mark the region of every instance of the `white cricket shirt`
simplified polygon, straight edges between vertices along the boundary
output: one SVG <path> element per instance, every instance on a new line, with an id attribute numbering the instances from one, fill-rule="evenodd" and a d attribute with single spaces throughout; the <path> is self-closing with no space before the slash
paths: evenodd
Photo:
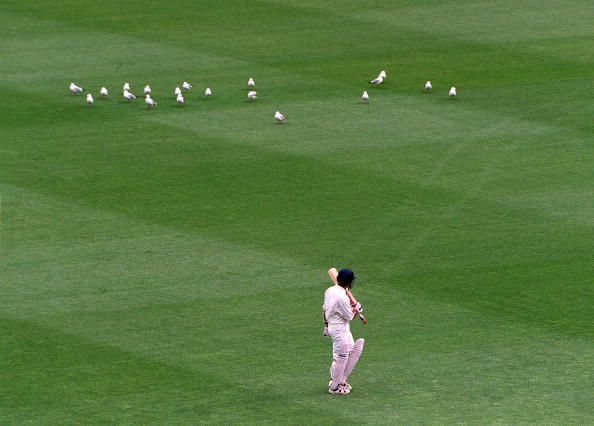
<path id="1" fill-rule="evenodd" d="M 329 330 L 343 329 L 346 330 L 350 329 L 349 323 L 353 318 L 354 316 L 346 290 L 338 285 L 334 285 L 325 291 L 323 308 L 328 326 Z"/>

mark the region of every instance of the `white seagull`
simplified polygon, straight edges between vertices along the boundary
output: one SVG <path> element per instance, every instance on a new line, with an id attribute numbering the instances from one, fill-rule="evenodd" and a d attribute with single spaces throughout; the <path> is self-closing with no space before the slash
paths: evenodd
<path id="1" fill-rule="evenodd" d="M 274 115 L 274 117 L 278 123 L 283 123 L 281 122 L 285 121 L 285 116 L 281 113 L 278 111 L 276 111 Z"/>
<path id="2" fill-rule="evenodd" d="M 122 91 L 123 92 L 132 90 L 130 89 L 130 85 L 127 81 L 126 83 L 124 83 Z"/>
<path id="3" fill-rule="evenodd" d="M 249 78 L 248 82 L 247 84 L 249 89 L 251 89 L 255 88 L 255 82 L 253 78 Z"/>
<path id="4" fill-rule="evenodd" d="M 136 99 L 136 96 L 132 93 L 127 90 L 124 90 L 123 97 L 128 100 L 130 101 L 131 100 Z"/>
<path id="5" fill-rule="evenodd" d="M 174 95 L 176 98 L 182 94 L 181 89 L 178 87 L 176 87 L 174 93 Z"/>
<path id="6" fill-rule="evenodd" d="M 248 95 L 247 95 L 249 100 L 256 100 L 257 98 L 257 92 L 255 91 L 249 91 Z"/>
<path id="7" fill-rule="evenodd" d="M 383 83 L 387 76 L 385 71 L 383 69 L 376 78 L 370 81 L 371 84 L 378 85 Z"/>
<path id="8" fill-rule="evenodd" d="M 106 87 L 102 87 L 100 90 L 100 96 L 104 97 L 108 96 L 109 93 L 107 88 Z"/>
<path id="9" fill-rule="evenodd" d="M 361 97 L 361 98 L 364 102 L 368 102 L 369 98 L 369 96 L 367 92 L 368 91 L 364 91 Z"/>
<path id="10" fill-rule="evenodd" d="M 425 90 L 426 92 L 430 92 L 432 88 L 432 85 L 430 81 L 427 81 L 425 85 Z"/>
<path id="11" fill-rule="evenodd" d="M 184 98 L 181 93 L 176 97 L 176 101 L 178 105 L 183 105 L 185 102 Z"/>
<path id="12" fill-rule="evenodd" d="M 212 92 L 210 88 L 206 88 L 204 94 L 204 96 L 208 97 L 212 96 Z"/>
<path id="13" fill-rule="evenodd" d="M 71 82 L 69 88 L 69 90 L 74 94 L 81 93 L 85 90 L 83 88 L 77 85 L 73 82 Z"/>
<path id="14" fill-rule="evenodd" d="M 183 89 L 187 91 L 189 91 L 192 87 L 193 86 L 189 83 L 184 81 L 182 85 Z"/>
<path id="15" fill-rule="evenodd" d="M 147 94 L 150 95 L 151 93 L 151 89 L 149 85 L 147 84 L 144 89 L 144 94 L 147 95 Z"/>
<path id="16" fill-rule="evenodd" d="M 153 108 L 157 106 L 157 104 L 150 96 L 150 94 L 146 94 L 145 102 L 149 108 Z"/>
<path id="17" fill-rule="evenodd" d="M 90 94 L 90 93 L 86 95 L 86 101 L 89 106 L 92 105 L 93 105 L 94 101 L 92 94 Z"/>
<path id="18" fill-rule="evenodd" d="M 452 98 L 457 96 L 456 89 L 455 87 L 451 87 L 450 91 L 449 92 L 449 97 L 453 97 Z"/>

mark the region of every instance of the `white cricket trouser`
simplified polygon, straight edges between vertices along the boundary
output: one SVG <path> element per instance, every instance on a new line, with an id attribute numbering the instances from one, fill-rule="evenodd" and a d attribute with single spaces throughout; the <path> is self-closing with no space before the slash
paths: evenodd
<path id="1" fill-rule="evenodd" d="M 350 331 L 350 327 L 345 329 L 337 329 L 329 331 L 330 336 L 332 340 L 333 346 L 333 360 L 330 369 L 330 373 L 331 379 L 334 379 L 334 369 L 339 357 L 340 349 L 342 345 L 346 343 L 348 347 L 348 354 L 352 351 L 354 344 L 352 333 Z"/>

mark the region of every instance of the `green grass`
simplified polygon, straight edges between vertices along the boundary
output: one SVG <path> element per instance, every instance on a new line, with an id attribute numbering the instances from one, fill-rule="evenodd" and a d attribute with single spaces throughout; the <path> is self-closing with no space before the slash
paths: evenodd
<path id="1" fill-rule="evenodd" d="M 23 1 L 5 0 L 0 4 L 0 401 L 0 424 L 142 423 L 195 424 L 453 424 L 594 424 L 592 365 L 594 361 L 594 155 L 592 113 L 594 15 L 589 1 L 357 1 L 270 0 L 262 1 Z M 359 276 L 354 291 L 366 308 L 369 325 L 353 324 L 354 334 L 367 340 L 364 354 L 352 377 L 353 393 L 342 399 L 325 394 L 331 347 L 321 336 L 320 311 L 329 266 L 350 266 Z M 141 99 L 129 105 L 117 93 L 127 80 L 138 93 L 150 83 L 160 108 L 148 111 Z M 112 94 L 89 108 L 66 88 L 74 80 L 94 94 L 105 84 Z M 183 108 L 176 107 L 172 89 L 186 79 L 195 85 Z M 389 73 L 385 86 L 369 88 L 367 82 L 383 68 Z M 248 77 L 256 78 L 259 101 L 246 102 Z M 287 114 L 285 125 L 274 124 L 275 109 Z M 363 89 L 370 91 L 370 104 L 358 102 Z M 434 93 L 422 94 L 425 80 L 432 80 Z M 458 99 L 446 98 L 451 85 L 458 87 Z M 214 90 L 211 100 L 200 96 L 206 85 Z"/>

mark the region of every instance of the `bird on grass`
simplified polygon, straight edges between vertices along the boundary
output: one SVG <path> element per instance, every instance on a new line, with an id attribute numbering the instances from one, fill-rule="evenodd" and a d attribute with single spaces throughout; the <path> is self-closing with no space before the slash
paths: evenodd
<path id="1" fill-rule="evenodd" d="M 450 91 L 449 92 L 449 97 L 452 98 L 456 97 L 457 96 L 456 87 L 451 87 Z"/>
<path id="2" fill-rule="evenodd" d="M 432 85 L 430 81 L 427 81 L 425 85 L 425 90 L 426 92 L 430 92 L 432 88 Z"/>
<path id="3" fill-rule="evenodd" d="M 69 88 L 70 92 L 74 94 L 82 93 L 84 90 L 83 88 L 77 85 L 73 82 L 71 82 Z"/>
<path id="4" fill-rule="evenodd" d="M 185 102 L 185 100 L 182 94 L 179 94 L 176 99 L 177 104 L 179 105 L 183 105 Z"/>
<path id="5" fill-rule="evenodd" d="M 124 90 L 123 95 L 123 96 L 126 100 L 130 101 L 137 98 L 136 97 L 133 93 L 132 93 L 127 90 Z"/>
<path id="6" fill-rule="evenodd" d="M 178 87 L 176 87 L 174 93 L 174 95 L 176 98 L 182 94 L 182 92 L 180 88 Z"/>
<path id="7" fill-rule="evenodd" d="M 209 97 L 212 96 L 212 92 L 210 88 L 206 88 L 204 94 L 205 97 Z"/>
<path id="8" fill-rule="evenodd" d="M 257 92 L 255 91 L 249 91 L 247 96 L 248 96 L 249 101 L 250 100 L 256 100 L 257 98 Z"/>
<path id="9" fill-rule="evenodd" d="M 150 94 L 146 94 L 145 101 L 145 102 L 149 108 L 153 108 L 157 106 L 157 104 L 150 96 Z"/>
<path id="10" fill-rule="evenodd" d="M 187 91 L 189 91 L 192 87 L 193 86 L 189 83 L 184 81 L 182 85 L 183 89 Z"/>
<path id="11" fill-rule="evenodd" d="M 247 84 L 249 89 L 251 89 L 255 88 L 255 82 L 253 78 L 249 78 L 248 82 Z"/>
<path id="12" fill-rule="evenodd" d="M 102 87 L 100 90 L 100 96 L 104 97 L 108 96 L 109 93 L 107 88 L 106 87 Z"/>
<path id="13" fill-rule="evenodd" d="M 90 106 L 94 104 L 94 100 L 92 94 L 88 93 L 86 97 L 86 104 Z"/>
<path id="14" fill-rule="evenodd" d="M 274 117 L 277 122 L 277 123 L 281 123 L 285 121 L 285 115 L 278 111 L 276 111 L 274 115 Z"/>
<path id="15" fill-rule="evenodd" d="M 367 92 L 368 91 L 364 91 L 361 97 L 362 101 L 367 102 L 369 101 L 369 96 Z"/>
<path id="16" fill-rule="evenodd" d="M 375 85 L 379 85 L 383 83 L 387 76 L 385 71 L 383 70 L 382 70 L 377 77 L 369 82 L 371 84 Z"/>
<path id="17" fill-rule="evenodd" d="M 123 86 L 122 93 L 124 93 L 126 91 L 130 92 L 129 91 L 131 90 L 130 85 L 127 81 L 126 84 L 125 82 Z"/>
<path id="18" fill-rule="evenodd" d="M 147 95 L 147 94 L 150 95 L 151 93 L 151 89 L 149 85 L 146 85 L 144 89 L 144 94 Z"/>

